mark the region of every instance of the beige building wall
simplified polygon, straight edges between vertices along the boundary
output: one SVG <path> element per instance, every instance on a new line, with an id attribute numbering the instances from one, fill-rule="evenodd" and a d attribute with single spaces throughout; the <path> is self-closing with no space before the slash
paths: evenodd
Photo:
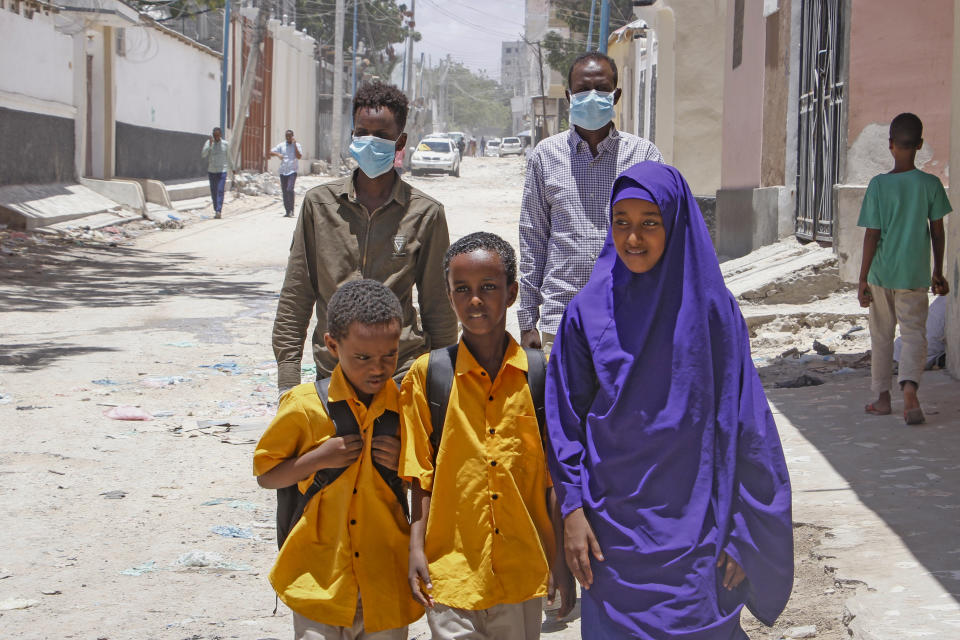
<path id="1" fill-rule="evenodd" d="M 658 39 L 658 55 L 656 121 L 656 143 L 667 161 L 680 169 L 697 195 L 714 196 L 721 185 L 723 101 L 726 60 L 727 56 L 725 30 L 717 27 L 727 22 L 727 0 L 663 0 L 650 7 L 636 7 L 635 15 L 646 22 Z"/>
<path id="2" fill-rule="evenodd" d="M 763 15 L 763 0 L 744 0 L 742 31 L 735 25 L 735 0 L 728 1 L 726 18 L 727 50 L 723 60 L 724 65 L 723 120 L 721 185 L 723 189 L 737 189 L 760 187 L 763 120 L 765 50 L 765 38 L 766 32 Z M 740 61 L 735 67 L 735 58 Z"/>
<path id="3" fill-rule="evenodd" d="M 849 185 L 866 185 L 873 176 L 890 170 L 893 162 L 888 150 L 888 126 L 893 117 L 902 112 L 913 112 L 923 120 L 925 145 L 917 161 L 923 170 L 937 175 L 946 183 L 950 152 L 950 106 L 953 21 L 948 19 L 952 14 L 953 0 L 928 0 L 906 3 L 901 0 L 851 0 L 847 158 L 844 182 Z"/>
<path id="4" fill-rule="evenodd" d="M 947 216 L 947 244 L 944 265 L 944 273 L 950 285 L 947 312 L 947 366 L 954 377 L 960 378 L 960 222 L 956 221 L 960 207 L 960 184 L 949 190 L 954 212 Z M 948 67 L 952 72 L 951 97 L 950 101 L 951 129 L 950 164 L 954 167 L 960 167 L 960 0 L 953 0 L 953 15 L 952 62 Z"/>

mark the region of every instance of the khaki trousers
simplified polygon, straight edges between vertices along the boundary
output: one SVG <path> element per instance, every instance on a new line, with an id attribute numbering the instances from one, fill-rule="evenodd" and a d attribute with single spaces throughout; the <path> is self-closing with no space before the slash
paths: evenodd
<path id="1" fill-rule="evenodd" d="M 433 608 L 427 610 L 428 623 L 432 634 L 432 640 L 537 640 L 540 636 L 542 620 L 542 598 L 536 598 L 521 603 L 496 605 L 487 609 L 474 611 L 454 608 L 437 603 Z"/>
<path id="2" fill-rule="evenodd" d="M 545 333 L 541 333 L 541 339 L 542 349 L 545 355 L 549 358 L 555 339 L 555 334 Z"/>
<path id="3" fill-rule="evenodd" d="M 869 326 L 871 337 L 871 348 L 872 392 L 879 393 L 891 391 L 894 332 L 899 323 L 902 342 L 902 349 L 899 363 L 898 382 L 912 381 L 918 385 L 925 366 L 927 354 L 926 324 L 928 308 L 928 298 L 927 289 L 887 289 L 870 283 L 869 288 L 872 295 L 872 301 L 869 308 Z"/>
<path id="4" fill-rule="evenodd" d="M 407 626 L 371 633 L 364 632 L 362 606 L 359 597 L 352 627 L 341 627 L 329 625 L 311 620 L 293 611 L 294 635 L 294 640 L 407 640 L 408 632 Z"/>

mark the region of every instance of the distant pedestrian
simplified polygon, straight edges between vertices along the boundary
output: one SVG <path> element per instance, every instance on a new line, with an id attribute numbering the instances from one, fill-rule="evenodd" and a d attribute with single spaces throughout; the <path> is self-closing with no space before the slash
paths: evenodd
<path id="1" fill-rule="evenodd" d="M 607 209 L 611 189 L 617 174 L 644 160 L 663 161 L 660 152 L 649 140 L 617 130 L 613 123 L 614 107 L 621 95 L 615 60 L 595 51 L 579 55 L 569 67 L 567 97 L 570 103 L 570 129 L 541 141 L 529 155 L 520 215 L 520 304 L 517 312 L 522 346 L 542 347 L 549 352 L 566 305 L 586 283 L 603 246 L 609 224 Z"/>
<path id="2" fill-rule="evenodd" d="M 234 170 L 229 143 L 222 139 L 222 133 L 220 127 L 215 127 L 210 138 L 205 142 L 200 155 L 208 160 L 208 175 L 213 206 L 215 214 L 214 218 L 221 218 L 227 172 Z"/>
<path id="3" fill-rule="evenodd" d="M 294 206 L 295 198 L 294 185 L 297 177 L 298 161 L 302 156 L 302 146 L 296 142 L 293 131 L 288 129 L 285 133 L 285 142 L 277 144 L 269 153 L 267 157 L 274 156 L 280 158 L 281 162 L 279 169 L 279 174 L 284 203 L 285 217 L 294 217 Z"/>
<path id="4" fill-rule="evenodd" d="M 482 136 L 480 140 L 478 152 L 477 156 L 478 155 L 482 157 L 485 153 L 486 143 L 485 137 Z"/>
<path id="5" fill-rule="evenodd" d="M 911 113 L 902 113 L 892 120 L 889 133 L 889 148 L 896 164 L 891 172 L 875 176 L 868 184 L 857 225 L 865 228 L 862 263 L 858 291 L 860 306 L 869 308 L 869 325 L 871 337 L 872 391 L 878 394 L 877 400 L 865 406 L 865 412 L 875 415 L 891 414 L 891 385 L 894 332 L 899 323 L 902 340 L 898 379 L 903 395 L 904 419 L 907 424 L 919 424 L 925 420 L 917 394 L 927 355 L 926 323 L 928 312 L 928 288 L 936 295 L 949 294 L 949 285 L 942 271 L 945 242 L 943 218 L 951 209 L 944 187 L 936 176 L 918 170 L 915 165 L 916 154 L 923 144 L 921 119 Z M 933 274 L 930 266 L 931 244 L 933 251 Z"/>

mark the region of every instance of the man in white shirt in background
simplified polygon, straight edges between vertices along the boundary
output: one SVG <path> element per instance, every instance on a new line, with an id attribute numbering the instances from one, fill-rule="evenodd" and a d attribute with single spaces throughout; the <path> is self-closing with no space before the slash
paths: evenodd
<path id="1" fill-rule="evenodd" d="M 277 145 L 269 152 L 268 157 L 275 156 L 281 159 L 279 171 L 285 211 L 285 217 L 294 217 L 294 204 L 295 196 L 294 187 L 297 176 L 298 166 L 298 161 L 302 156 L 302 149 L 300 144 L 295 141 L 293 130 L 286 130 L 285 135 L 286 141 Z"/>

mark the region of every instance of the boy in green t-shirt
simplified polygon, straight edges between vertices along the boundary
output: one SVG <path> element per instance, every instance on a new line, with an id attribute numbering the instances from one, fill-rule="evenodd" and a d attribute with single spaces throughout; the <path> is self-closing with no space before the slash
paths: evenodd
<path id="1" fill-rule="evenodd" d="M 870 308 L 869 319 L 872 353 L 872 390 L 879 394 L 878 400 L 865 406 L 866 413 L 877 415 L 891 414 L 891 383 L 894 333 L 898 323 L 903 343 L 898 378 L 904 398 L 904 418 L 907 425 L 925 422 L 917 394 L 920 379 L 926 360 L 926 324 L 928 305 L 928 287 L 936 295 L 947 295 L 949 286 L 942 273 L 945 239 L 943 218 L 951 209 L 944 187 L 936 176 L 918 170 L 915 165 L 916 152 L 922 147 L 922 123 L 915 114 L 903 113 L 894 118 L 890 126 L 889 148 L 896 164 L 891 172 L 875 176 L 868 185 L 857 226 L 865 227 L 862 267 L 859 280 L 858 297 L 861 306 Z M 934 263 L 932 278 L 929 264 L 932 243 Z"/>

